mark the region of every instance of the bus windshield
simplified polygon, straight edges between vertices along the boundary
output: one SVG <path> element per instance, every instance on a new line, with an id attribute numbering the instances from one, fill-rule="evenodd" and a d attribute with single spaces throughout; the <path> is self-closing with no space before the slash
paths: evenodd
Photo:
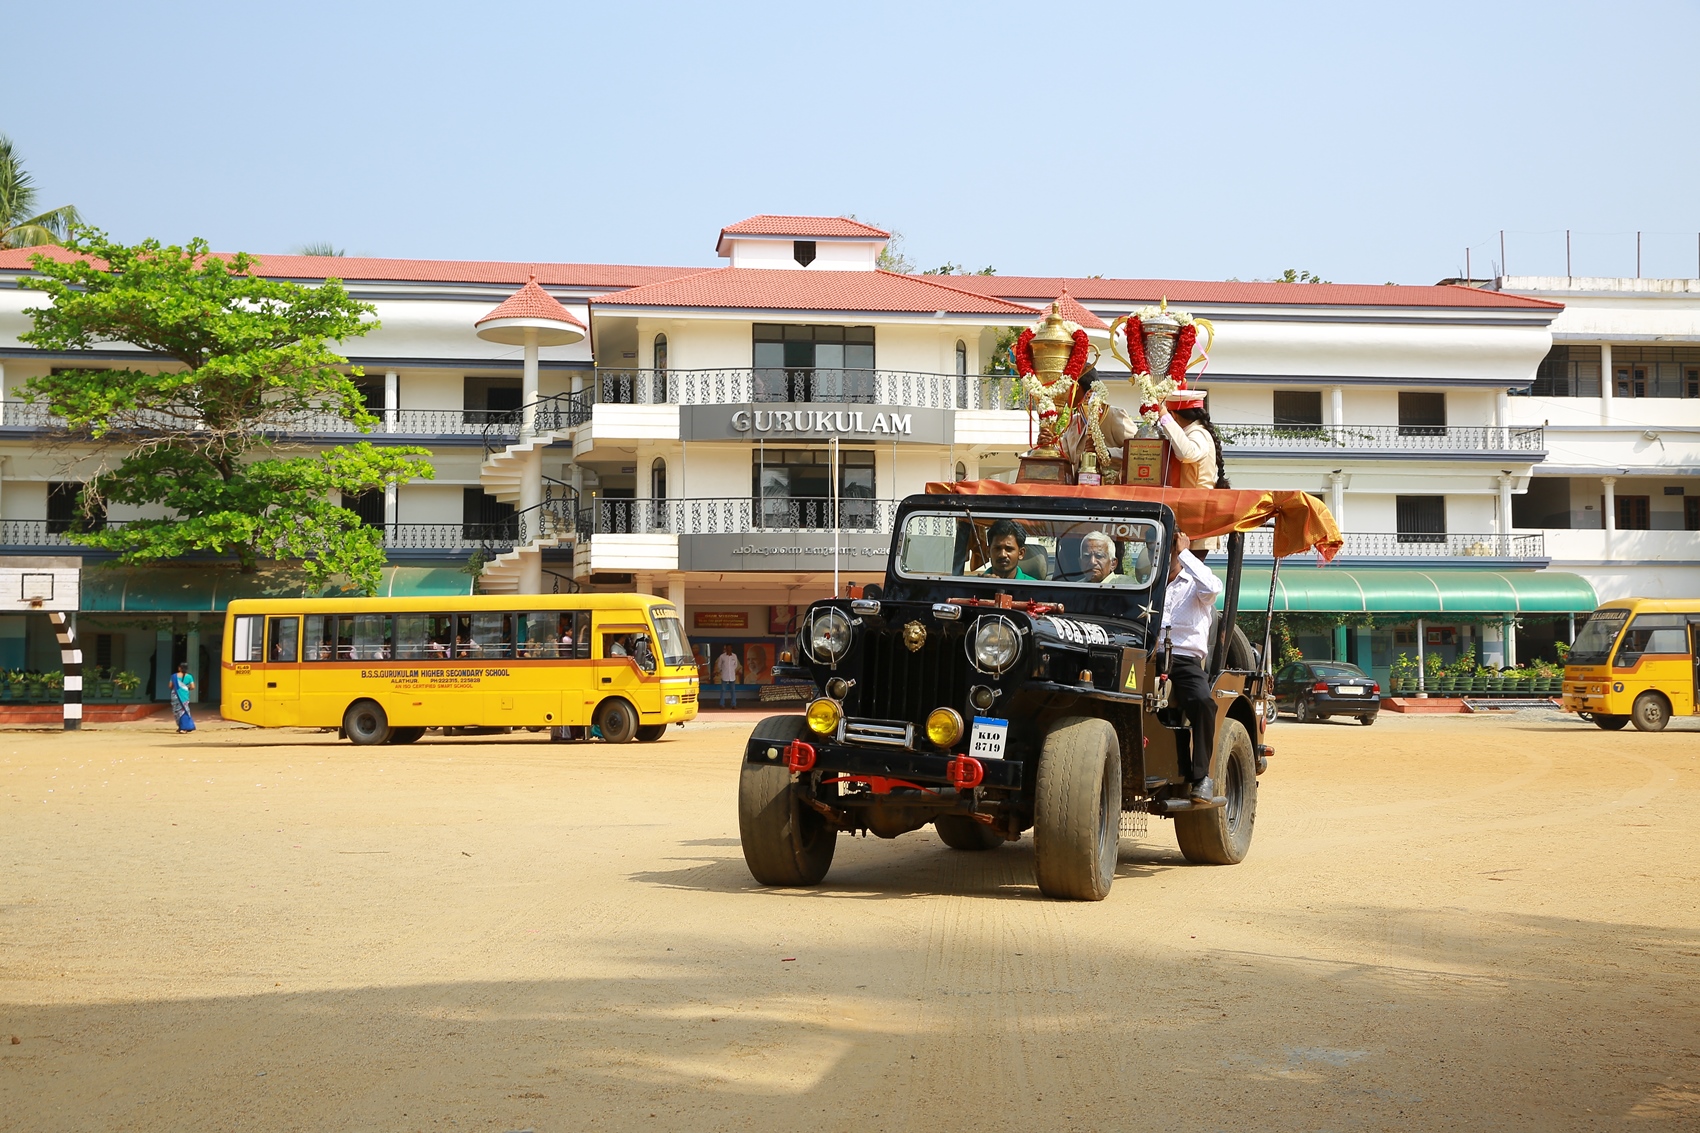
<path id="1" fill-rule="evenodd" d="M 1592 614 L 1577 637 L 1566 659 L 1566 665 L 1593 665 L 1604 664 L 1609 659 L 1612 647 L 1628 615 L 1628 611 L 1621 609 L 1599 609 Z"/>
<path id="2" fill-rule="evenodd" d="M 689 643 L 681 621 L 676 615 L 655 611 L 655 623 L 660 645 L 660 652 L 664 663 L 670 666 L 690 663 L 693 659 Z"/>
<path id="3" fill-rule="evenodd" d="M 1072 515 L 1003 515 L 976 511 L 972 514 L 912 513 L 906 520 L 898 547 L 897 572 L 910 577 L 964 577 L 1004 583 L 1105 586 L 1142 589 L 1151 585 L 1160 566 L 1165 564 L 1161 526 L 1153 520 Z"/>

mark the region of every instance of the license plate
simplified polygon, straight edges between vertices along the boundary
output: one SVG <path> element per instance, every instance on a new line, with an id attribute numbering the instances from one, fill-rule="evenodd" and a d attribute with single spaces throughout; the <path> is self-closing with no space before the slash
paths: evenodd
<path id="1" fill-rule="evenodd" d="M 1009 725 L 1007 720 L 994 718 L 974 717 L 968 754 L 976 758 L 986 758 L 999 759 L 1003 758 Z"/>
<path id="2" fill-rule="evenodd" d="M 1360 686 L 1338 686 L 1335 690 L 1337 695 L 1359 696 L 1363 694 L 1365 690 Z"/>

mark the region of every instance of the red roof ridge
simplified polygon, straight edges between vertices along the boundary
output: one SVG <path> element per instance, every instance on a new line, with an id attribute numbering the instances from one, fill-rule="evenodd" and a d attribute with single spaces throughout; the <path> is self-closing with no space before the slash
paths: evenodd
<path id="1" fill-rule="evenodd" d="M 565 323 L 581 330 L 585 329 L 585 324 L 575 317 L 537 283 L 537 274 L 532 272 L 526 283 L 485 316 L 474 323 L 477 328 L 495 321 L 511 319 L 534 319 Z"/>
<path id="2" fill-rule="evenodd" d="M 962 288 L 939 282 L 940 276 L 916 275 L 908 275 L 892 272 L 886 269 L 875 269 L 877 274 L 919 282 L 961 295 L 983 300 L 988 299 L 1004 303 L 1014 308 L 1030 313 L 1040 313 L 1033 308 L 995 295 L 989 296 Z"/>
<path id="3" fill-rule="evenodd" d="M 852 218 L 794 214 L 757 214 L 720 230 L 722 237 L 729 235 L 817 236 L 836 237 L 875 236 L 881 238 L 890 238 L 890 232 Z"/>

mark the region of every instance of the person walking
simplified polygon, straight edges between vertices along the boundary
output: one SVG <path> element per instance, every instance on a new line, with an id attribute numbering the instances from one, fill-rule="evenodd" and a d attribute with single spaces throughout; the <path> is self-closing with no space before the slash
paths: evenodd
<path id="1" fill-rule="evenodd" d="M 189 699 L 196 686 L 196 682 L 190 673 L 188 663 L 179 663 L 176 672 L 169 678 L 170 696 L 173 712 L 176 718 L 178 735 L 193 732 L 196 726 L 189 708 Z"/>
<path id="2" fill-rule="evenodd" d="M 736 683 L 741 675 L 742 665 L 735 654 L 731 645 L 724 645 L 722 654 L 715 659 L 715 672 L 719 682 L 719 707 L 736 707 Z"/>

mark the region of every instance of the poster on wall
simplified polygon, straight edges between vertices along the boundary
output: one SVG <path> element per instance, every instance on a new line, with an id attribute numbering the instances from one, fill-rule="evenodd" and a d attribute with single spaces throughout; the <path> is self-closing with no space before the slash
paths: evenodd
<path id="1" fill-rule="evenodd" d="M 764 643 L 752 643 L 744 646 L 744 671 L 743 682 L 749 684 L 771 684 L 773 679 L 772 668 L 774 653 L 772 645 Z"/>
<path id="2" fill-rule="evenodd" d="M 777 605 L 769 607 L 769 623 L 768 632 L 773 635 L 786 636 L 794 635 L 797 631 L 797 622 L 799 607 L 792 605 Z"/>
<path id="3" fill-rule="evenodd" d="M 748 628 L 749 615 L 744 611 L 699 611 L 693 612 L 693 627 L 697 629 L 729 629 L 742 630 Z"/>

